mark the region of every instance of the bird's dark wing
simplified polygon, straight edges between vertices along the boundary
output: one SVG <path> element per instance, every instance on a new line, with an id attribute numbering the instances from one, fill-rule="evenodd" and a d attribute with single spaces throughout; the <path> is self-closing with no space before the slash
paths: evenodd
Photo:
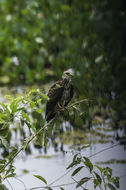
<path id="1" fill-rule="evenodd" d="M 68 99 L 65 104 L 66 107 L 70 101 L 73 97 L 74 93 L 74 88 L 73 84 L 71 84 L 70 89 L 70 95 Z"/>
<path id="2" fill-rule="evenodd" d="M 63 85 L 63 81 L 62 80 L 57 82 L 52 86 L 51 87 L 48 93 L 48 97 L 50 98 L 48 102 L 47 101 L 46 110 L 46 120 L 48 121 L 54 117 L 55 115 L 55 111 L 54 109 L 56 105 L 59 101 L 61 98 L 63 94 L 64 89 Z"/>

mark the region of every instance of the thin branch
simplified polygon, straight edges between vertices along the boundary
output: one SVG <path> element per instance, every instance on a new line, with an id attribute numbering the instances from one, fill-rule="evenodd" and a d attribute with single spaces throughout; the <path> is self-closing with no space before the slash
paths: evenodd
<path id="1" fill-rule="evenodd" d="M 67 175 L 72 169 L 73 168 L 70 169 L 62 175 L 49 184 L 49 186 L 50 186 L 58 181 Z"/>
<path id="2" fill-rule="evenodd" d="M 77 182 L 73 177 L 70 178 L 72 178 L 74 182 L 78 184 L 78 180 Z M 80 187 L 83 189 L 85 188 L 81 185 Z"/>
<path id="3" fill-rule="evenodd" d="M 95 153 L 88 157 L 89 158 L 93 157 L 101 153 L 110 149 L 119 145 L 119 143 L 116 144 L 111 146 L 107 148 L 101 150 Z"/>
<path id="4" fill-rule="evenodd" d="M 19 153 L 24 150 L 24 145 L 22 146 L 21 147 L 14 155 L 11 159 L 12 160 L 10 160 L 0 169 L 0 173 L 4 171 L 4 170 L 10 163 L 11 162 L 12 162 Z M 36 136 L 40 133 L 49 125 L 50 125 L 55 118 L 54 118 L 51 120 L 40 129 L 37 133 L 32 136 L 31 137 L 29 141 L 28 140 L 27 145 L 33 140 L 34 140 Z M 74 103 L 69 106 L 66 107 L 69 108 L 77 104 L 79 104 L 85 101 L 89 101 L 87 99 L 83 99 Z"/>
<path id="5" fill-rule="evenodd" d="M 72 168 L 70 169 L 61 176 L 59 177 L 55 180 L 48 185 L 50 186 L 33 187 L 35 188 L 29 189 L 31 190 L 43 188 L 52 187 L 58 187 L 68 185 L 74 184 L 76 182 L 67 184 L 62 184 L 57 186 L 53 186 L 51 185 L 55 183 L 67 175 L 73 168 Z M 36 134 L 32 135 L 30 139 L 29 140 L 26 145 L 27 145 L 38 136 L 38 134 L 42 132 L 47 127 L 52 123 L 55 118 L 54 118 L 51 120 L 42 127 Z M 11 159 L 12 160 L 10 160 L 1 168 L 0 172 L 4 171 L 4 170 L 14 159 L 20 152 L 24 150 L 24 144 L 14 155 Z M 104 149 L 88 157 L 90 158 L 99 154 L 118 145 L 119 145 L 119 143 L 114 145 L 113 145 L 110 147 Z M 70 108 L 74 106 L 75 105 L 79 104 L 83 102 L 88 101 L 87 99 L 83 99 L 83 100 L 78 101 L 66 107 L 66 108 Z M 125 177 L 126 175 L 124 175 L 120 177 Z M 62 109 L 61 107 L 60 111 Z M 25 188 L 26 190 L 26 187 Z"/>
<path id="6" fill-rule="evenodd" d="M 126 177 L 126 174 L 119 176 L 119 178 L 123 178 Z"/>
<path id="7" fill-rule="evenodd" d="M 96 154 L 93 154 L 87 158 L 90 158 L 99 154 L 114 147 L 119 145 L 119 143 L 114 145 L 113 145 L 100 151 L 95 153 Z M 51 183 L 49 186 L 55 183 L 67 175 L 73 168 L 72 168 L 66 172 L 62 175 L 52 182 Z"/>
<path id="8" fill-rule="evenodd" d="M 75 184 L 77 182 L 73 182 L 66 184 L 62 184 L 53 186 L 49 186 L 52 188 L 61 187 L 71 185 Z"/>
<path id="9" fill-rule="evenodd" d="M 25 189 L 26 190 L 27 189 L 25 183 L 21 180 L 16 177 L 14 177 L 14 178 L 22 183 Z"/>
<path id="10" fill-rule="evenodd" d="M 67 106 L 67 108 L 69 108 L 75 105 L 79 104 L 83 102 L 88 102 L 90 100 L 86 99 L 81 99 L 83 100 L 75 101 L 77 102 L 70 104 L 72 105 Z"/>
<path id="11" fill-rule="evenodd" d="M 30 190 L 41 189 L 42 188 L 46 189 L 47 187 L 54 188 L 66 186 L 72 185 L 76 183 L 77 182 L 70 182 L 72 183 L 63 184 L 52 186 L 48 186 L 50 185 L 46 186 L 36 187 L 29 189 Z"/>
<path id="12" fill-rule="evenodd" d="M 36 136 L 40 135 L 38 134 L 40 133 L 48 126 L 53 122 L 54 118 L 51 120 L 41 128 L 40 129 L 36 134 L 32 135 L 28 142 L 27 141 L 27 145 L 33 140 L 37 137 Z M 24 144 L 14 155 L 11 159 L 12 160 L 10 160 L 1 168 L 0 173 L 4 171 L 6 167 L 10 164 L 19 153 L 24 150 Z"/>
<path id="13" fill-rule="evenodd" d="M 12 190 L 14 190 L 11 184 L 8 179 L 6 179 L 8 183 Z"/>

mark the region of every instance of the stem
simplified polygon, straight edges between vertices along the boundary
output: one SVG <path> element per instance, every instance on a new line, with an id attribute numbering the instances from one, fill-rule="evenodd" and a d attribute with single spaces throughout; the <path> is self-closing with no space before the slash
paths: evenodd
<path id="1" fill-rule="evenodd" d="M 12 190 L 14 190 L 11 184 L 8 179 L 6 179 L 8 183 Z"/>
<path id="2" fill-rule="evenodd" d="M 19 153 L 24 150 L 24 144 L 14 155 L 11 159 L 12 160 L 10 160 L 1 168 L 0 173 L 4 171 L 6 167 L 10 164 Z M 27 143 L 27 145 L 34 139 L 35 139 L 36 136 L 38 136 L 38 134 L 42 132 L 45 128 L 51 124 L 54 119 L 54 118 L 51 120 L 46 124 L 35 134 L 31 137 Z"/>

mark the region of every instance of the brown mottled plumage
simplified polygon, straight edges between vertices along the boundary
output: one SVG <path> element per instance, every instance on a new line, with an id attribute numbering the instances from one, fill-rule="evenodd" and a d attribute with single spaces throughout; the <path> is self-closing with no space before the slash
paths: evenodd
<path id="1" fill-rule="evenodd" d="M 54 84 L 51 87 L 48 93 L 48 97 L 50 98 L 48 102 L 47 101 L 46 110 L 46 120 L 48 121 L 55 117 L 57 110 L 60 107 L 67 106 L 68 102 L 69 103 L 73 96 L 74 92 L 74 90 L 71 78 L 72 76 L 72 71 L 71 73 L 68 69 L 68 71 L 65 71 L 62 76 L 62 79 L 58 81 Z"/>

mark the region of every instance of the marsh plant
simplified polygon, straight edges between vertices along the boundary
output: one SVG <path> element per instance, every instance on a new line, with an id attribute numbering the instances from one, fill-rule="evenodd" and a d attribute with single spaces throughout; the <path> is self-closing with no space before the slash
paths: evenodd
<path id="1" fill-rule="evenodd" d="M 16 169 L 13 165 L 15 160 L 19 153 L 26 150 L 31 142 L 32 142 L 36 145 L 42 146 L 46 148 L 48 144 L 49 139 L 49 135 L 53 129 L 47 126 L 51 125 L 55 123 L 55 118 L 51 120 L 47 123 L 45 120 L 44 115 L 45 104 L 49 99 L 47 95 L 43 93 L 38 89 L 32 89 L 27 93 L 23 96 L 14 98 L 10 95 L 6 95 L 7 103 L 0 103 L 0 147 L 1 151 L 0 168 L 0 190 L 7 190 L 7 187 L 3 183 L 6 179 L 16 177 Z M 102 189 L 107 189 L 116 190 L 119 186 L 119 177 L 113 176 L 111 171 L 113 170 L 108 167 L 103 168 L 99 166 L 92 163 L 90 159 L 82 154 L 82 150 L 88 147 L 90 145 L 81 145 L 77 151 L 73 151 L 73 157 L 70 164 L 66 169 L 66 173 L 71 172 L 71 178 L 76 189 L 80 187 L 85 190 L 88 190 L 88 184 L 92 183 L 95 189 L 99 188 Z M 48 184 L 46 179 L 41 176 L 37 174 L 33 176 L 42 181 L 45 184 L 40 189 L 46 189 L 50 190 L 52 189 L 59 188 L 60 190 L 64 190 L 65 188 L 63 184 L 55 186 L 52 184 L 54 183 Z M 12 132 L 19 133 L 23 136 L 19 145 L 15 144 L 12 144 L 11 139 L 12 141 Z M 73 103 L 64 110 L 68 109 L 72 113 L 76 108 L 76 113 L 79 108 L 82 101 Z M 76 178 L 78 174 L 84 170 L 88 170 L 89 176 L 82 176 L 81 179 Z M 25 128 L 27 128 L 29 132 L 25 133 Z M 15 123 L 19 123 L 17 124 L 15 128 Z"/>

